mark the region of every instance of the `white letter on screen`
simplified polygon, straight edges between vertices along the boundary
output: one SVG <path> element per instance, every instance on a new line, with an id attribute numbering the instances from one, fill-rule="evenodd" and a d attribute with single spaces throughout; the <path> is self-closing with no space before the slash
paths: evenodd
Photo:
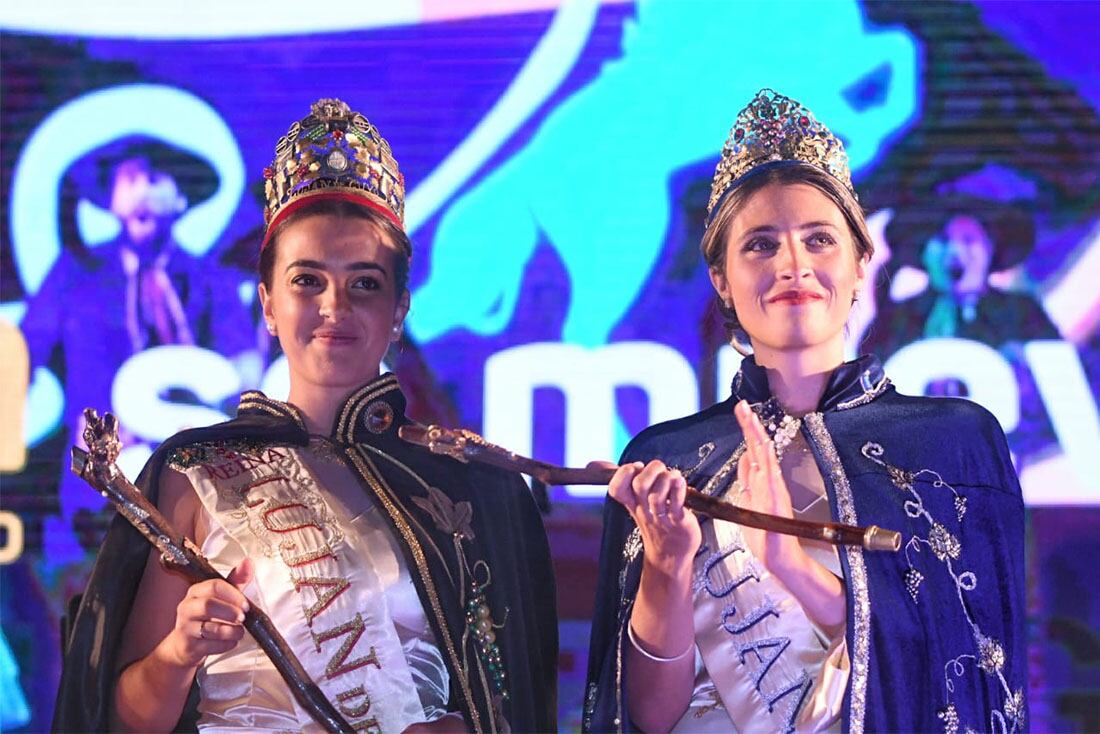
<path id="1" fill-rule="evenodd" d="M 930 381 L 955 378 L 965 384 L 969 399 L 983 406 L 995 416 L 1006 434 L 1015 429 L 1019 421 L 1019 392 L 1013 368 L 998 351 L 984 344 L 967 339 L 949 338 L 933 338 L 914 342 L 897 351 L 886 363 L 885 370 L 900 392 L 912 395 L 922 395 Z"/>
<path id="2" fill-rule="evenodd" d="M 530 455 L 533 445 L 533 393 L 538 388 L 557 388 L 565 397 L 565 462 L 571 466 L 582 466 L 592 459 L 616 459 L 614 442 L 616 419 L 615 388 L 636 387 L 646 391 L 649 403 L 649 424 L 693 413 L 698 407 L 698 391 L 696 377 L 689 363 L 674 349 L 657 343 L 645 342 L 625 342 L 591 349 L 564 343 L 543 343 L 520 346 L 494 354 L 485 363 L 484 434 L 489 441 L 503 445 L 518 453 Z M 604 495 L 605 487 L 567 487 L 575 497 L 596 497 Z"/>
<path id="3" fill-rule="evenodd" d="M 1037 340 L 1025 344 L 1024 352 L 1041 397 L 1063 451 L 1068 457 L 1075 471 L 1078 483 L 1089 490 L 1090 496 L 1079 497 L 1080 502 L 1094 503 L 1100 500 L 1100 472 L 1096 471 L 1095 461 L 1100 452 L 1100 422 L 1096 402 L 1074 345 L 1063 340 Z"/>
<path id="4" fill-rule="evenodd" d="M 226 420 L 227 416 L 209 407 L 165 402 L 160 399 L 160 393 L 169 388 L 182 388 L 190 390 L 205 404 L 217 404 L 240 390 L 240 378 L 230 362 L 218 353 L 191 346 L 167 345 L 146 350 L 135 355 L 125 362 L 116 374 L 112 387 L 111 404 L 122 425 L 144 439 L 157 443 L 185 428 L 204 426 Z"/>

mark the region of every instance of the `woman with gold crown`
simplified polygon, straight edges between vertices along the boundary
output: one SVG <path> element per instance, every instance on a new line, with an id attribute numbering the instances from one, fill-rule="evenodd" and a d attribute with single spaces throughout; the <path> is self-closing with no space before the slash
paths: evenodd
<path id="1" fill-rule="evenodd" d="M 110 530 L 77 614 L 67 648 L 54 725 L 59 731 L 162 731 L 196 727 L 201 730 L 320 731 L 240 623 L 250 604 L 262 606 L 328 700 L 355 730 L 380 732 L 545 731 L 555 730 L 557 639 L 554 586 L 545 536 L 534 501 L 518 475 L 456 462 L 398 440 L 406 400 L 394 375 L 378 375 L 388 345 L 399 337 L 410 302 L 406 284 L 412 247 L 403 229 L 404 181 L 388 144 L 369 121 L 339 100 L 322 99 L 277 142 L 275 162 L 265 171 L 267 200 L 258 289 L 269 331 L 278 338 L 291 368 L 288 403 L 252 391 L 242 394 L 236 418 L 221 425 L 181 432 L 160 446 L 137 481 L 146 494 L 228 579 L 193 584 L 166 570 L 137 532 L 118 516 Z"/>
<path id="2" fill-rule="evenodd" d="M 1001 429 L 989 412 L 966 400 L 908 397 L 897 393 L 873 356 L 843 361 L 844 325 L 864 279 L 873 247 L 840 141 L 794 100 L 763 89 L 737 117 L 715 173 L 701 250 L 731 332 L 745 334 L 752 349 L 734 379 L 731 398 L 695 415 L 649 428 L 631 442 L 609 487 L 584 717 L 586 731 L 904 732 L 1025 729 L 1023 501 Z M 683 507 L 686 485 L 754 510 L 796 518 L 885 527 L 902 532 L 902 548 L 895 553 L 829 546 L 697 516 Z"/>

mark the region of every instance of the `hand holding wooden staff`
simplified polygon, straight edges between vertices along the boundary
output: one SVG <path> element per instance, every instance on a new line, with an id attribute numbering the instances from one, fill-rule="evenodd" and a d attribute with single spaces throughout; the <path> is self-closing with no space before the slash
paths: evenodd
<path id="1" fill-rule="evenodd" d="M 354 730 L 315 684 L 267 615 L 244 598 L 231 582 L 246 582 L 247 569 L 238 566 L 231 580 L 224 577 L 209 563 L 192 541 L 173 529 L 168 521 L 121 472 L 115 463 L 121 449 L 116 418 L 109 413 L 100 418 L 94 410 L 86 409 L 84 437 L 90 451 L 72 447 L 72 470 L 114 504 L 118 510 L 161 554 L 162 562 L 184 574 L 200 591 L 191 594 L 177 614 L 177 623 L 186 627 L 180 639 L 193 638 L 193 642 L 176 650 L 183 659 L 222 651 L 237 642 L 246 629 L 272 661 L 297 701 L 328 733 L 353 734 Z M 218 599 L 213 580 L 229 582 L 229 598 Z"/>
<path id="2" fill-rule="evenodd" d="M 529 475 L 547 484 L 557 485 L 580 484 L 601 485 L 611 482 L 617 468 L 612 465 L 593 465 L 583 468 L 566 468 L 521 456 L 488 442 L 480 435 L 464 429 L 455 430 L 433 425 L 407 424 L 398 428 L 401 439 L 429 448 L 434 453 L 450 456 L 462 462 L 475 461 Z M 838 545 L 859 545 L 870 551 L 898 551 L 901 545 L 901 534 L 875 526 L 862 527 L 837 523 L 820 523 L 764 513 L 736 506 L 721 499 L 704 494 L 691 487 L 686 487 L 683 506 L 697 512 L 752 528 L 757 528 L 771 532 L 823 541 Z"/>

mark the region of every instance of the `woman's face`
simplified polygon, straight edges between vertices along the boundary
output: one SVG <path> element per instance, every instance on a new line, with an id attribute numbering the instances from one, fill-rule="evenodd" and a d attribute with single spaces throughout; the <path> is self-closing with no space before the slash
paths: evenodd
<path id="1" fill-rule="evenodd" d="M 712 284 L 726 303 L 732 303 L 739 322 L 750 337 L 755 350 L 790 351 L 826 345 L 843 350 L 843 330 L 854 298 L 865 277 L 865 261 L 857 258 L 853 237 L 840 209 L 825 194 L 809 184 L 771 184 L 754 193 L 731 220 L 723 270 L 711 270 Z"/>
<path id="2" fill-rule="evenodd" d="M 379 375 L 379 365 L 391 342 L 396 339 L 409 305 L 408 291 L 396 292 L 394 265 L 402 254 L 369 220 L 316 214 L 292 223 L 279 234 L 270 290 L 261 283 L 260 296 L 267 323 L 273 324 L 290 367 L 292 389 L 297 381 L 319 386 L 353 388 Z"/>

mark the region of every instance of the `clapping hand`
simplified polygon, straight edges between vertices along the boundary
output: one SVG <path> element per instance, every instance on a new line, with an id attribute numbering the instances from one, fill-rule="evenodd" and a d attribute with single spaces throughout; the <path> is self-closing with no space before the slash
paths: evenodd
<path id="1" fill-rule="evenodd" d="M 739 506 L 755 511 L 783 517 L 793 517 L 792 504 L 786 483 L 782 475 L 775 447 L 759 418 L 743 399 L 735 407 L 735 414 L 743 433 L 746 449 L 738 462 L 738 483 L 741 489 L 738 499 Z M 774 574 L 791 567 L 803 556 L 798 540 L 793 536 L 742 526 L 741 531 L 749 550 Z"/>

